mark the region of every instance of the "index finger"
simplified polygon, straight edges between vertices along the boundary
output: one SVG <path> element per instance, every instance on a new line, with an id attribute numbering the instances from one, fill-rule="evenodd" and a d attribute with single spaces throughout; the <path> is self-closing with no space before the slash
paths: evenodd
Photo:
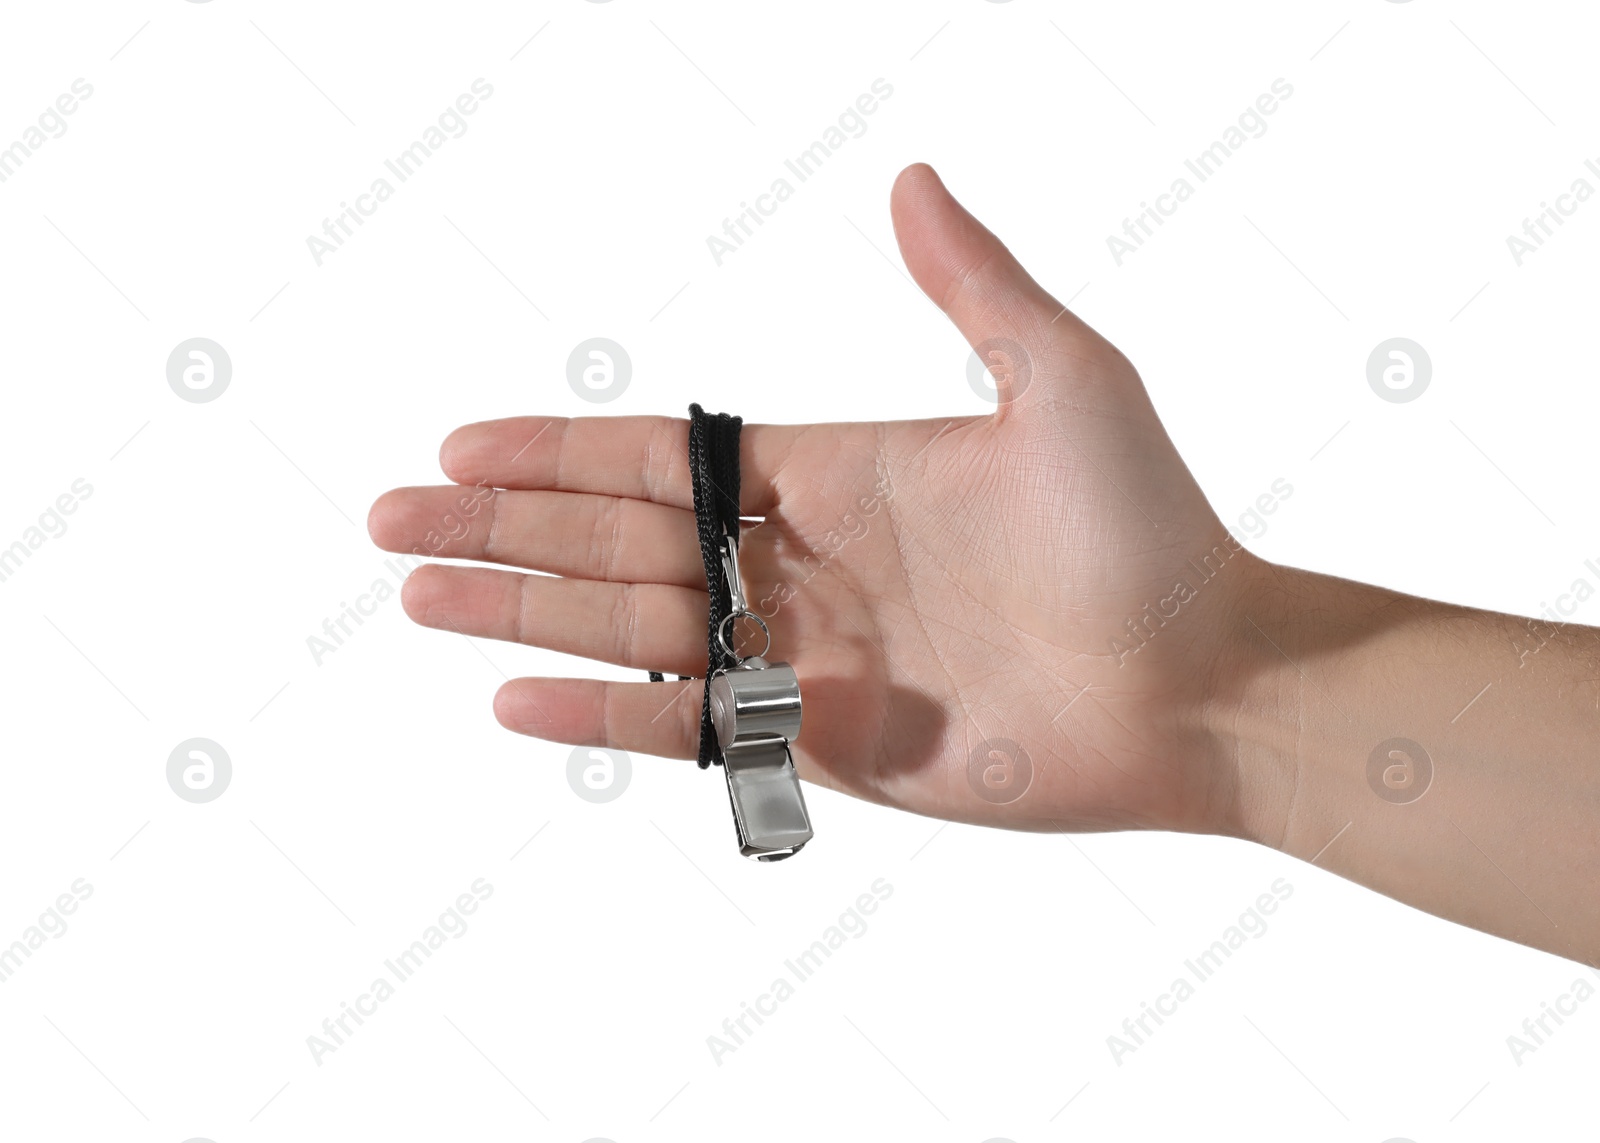
<path id="1" fill-rule="evenodd" d="M 692 510 L 694 506 L 689 470 L 687 419 L 656 416 L 562 418 L 530 416 L 480 422 L 453 431 L 441 447 L 441 468 L 455 482 L 511 489 L 569 491 L 640 499 Z M 743 515 L 764 516 L 776 505 L 775 478 L 803 426 L 743 425 L 740 434 L 740 510 Z"/>

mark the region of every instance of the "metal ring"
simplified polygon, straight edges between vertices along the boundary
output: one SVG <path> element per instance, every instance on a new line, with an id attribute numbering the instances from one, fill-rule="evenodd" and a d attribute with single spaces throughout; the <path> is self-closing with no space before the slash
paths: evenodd
<path id="1" fill-rule="evenodd" d="M 739 610 L 728 613 L 718 626 L 717 635 L 718 643 L 728 655 L 736 659 L 742 659 L 729 643 L 726 637 L 727 624 L 742 617 L 753 619 L 760 627 L 766 637 L 766 644 L 756 657 L 764 657 L 771 645 L 771 633 L 767 625 L 760 616 L 750 610 Z M 743 656 L 748 658 L 753 656 Z"/>

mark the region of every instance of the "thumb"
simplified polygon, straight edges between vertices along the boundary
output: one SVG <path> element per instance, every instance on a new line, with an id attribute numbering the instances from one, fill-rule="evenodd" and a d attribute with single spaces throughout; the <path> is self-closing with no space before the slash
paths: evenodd
<path id="1" fill-rule="evenodd" d="M 1099 337 L 1033 279 L 998 238 L 955 200 L 931 166 L 918 163 L 904 169 L 897 178 L 891 196 L 891 214 L 901 254 L 918 286 L 943 310 L 975 350 L 1000 387 L 998 401 L 1002 408 L 1025 392 L 1032 375 L 1047 367 L 1045 361 L 1063 351 L 1070 356 L 1082 355 Z"/>

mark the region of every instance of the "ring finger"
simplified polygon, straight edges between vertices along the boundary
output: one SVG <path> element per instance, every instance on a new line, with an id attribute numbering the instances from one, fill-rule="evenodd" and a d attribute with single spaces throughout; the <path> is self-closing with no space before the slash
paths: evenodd
<path id="1" fill-rule="evenodd" d="M 686 675 L 703 674 L 706 666 L 705 627 L 708 599 L 705 592 L 666 584 L 607 582 L 528 575 L 494 569 L 425 564 L 408 578 L 402 591 L 402 605 L 413 620 L 425 626 L 535 646 L 627 667 Z"/>

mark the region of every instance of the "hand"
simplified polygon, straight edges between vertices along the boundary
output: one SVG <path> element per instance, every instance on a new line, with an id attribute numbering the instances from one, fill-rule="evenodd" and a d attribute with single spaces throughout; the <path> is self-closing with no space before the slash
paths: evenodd
<path id="1" fill-rule="evenodd" d="M 774 655 L 794 664 L 806 706 L 794 757 L 801 777 L 874 801 L 945 819 L 1025 829 L 1097 830 L 1144 827 L 1231 834 L 1276 847 L 1445 917 L 1588 962 L 1600 956 L 1600 912 L 1589 904 L 1600 867 L 1597 833 L 1600 631 L 1459 608 L 1262 562 L 1240 548 L 1219 523 L 1165 434 L 1129 361 L 1041 289 L 922 165 L 899 177 L 891 201 L 900 248 L 911 273 L 975 348 L 989 355 L 1001 386 L 992 416 L 887 423 L 743 427 L 741 511 L 764 522 L 745 531 L 739 557 L 748 593 L 771 627 Z M 397 489 L 375 503 L 368 526 L 380 546 L 548 571 L 562 579 L 486 568 L 422 565 L 404 585 L 404 607 L 420 623 L 678 675 L 703 672 L 708 601 L 694 526 L 684 420 L 647 417 L 572 420 L 530 417 L 466 426 L 445 440 L 441 463 L 456 487 Z M 517 679 L 499 690 L 494 709 L 504 726 L 537 737 L 687 759 L 696 756 L 703 683 Z"/>
<path id="2" fill-rule="evenodd" d="M 790 661 L 802 681 L 805 713 L 794 756 L 801 777 L 874 801 L 945 819 L 1031 829 L 1240 830 L 1237 780 L 1206 721 L 1218 633 L 1232 624 L 1259 563 L 1230 540 L 1165 434 L 1131 363 L 1032 280 L 1000 242 L 958 204 L 928 166 L 911 166 L 895 183 L 891 211 L 908 269 L 975 348 L 1000 338 L 1021 347 L 1024 362 L 991 359 L 1003 379 L 993 415 L 909 422 L 743 427 L 741 512 L 765 521 L 745 530 L 739 557 L 749 596 L 772 630 L 772 658 Z M 427 626 L 544 647 L 639 669 L 703 676 L 708 599 L 695 533 L 684 420 L 659 417 L 561 419 L 524 417 L 465 426 L 445 440 L 440 462 L 451 481 L 484 490 L 463 534 L 430 553 L 556 573 L 557 579 L 498 569 L 424 565 L 402 592 L 408 615 Z M 697 753 L 702 683 L 523 678 L 500 688 L 494 711 L 507 728 L 536 737 L 686 759 Z M 417 551 L 464 492 L 449 486 L 392 490 L 375 503 L 368 524 L 376 543 L 393 552 Z M 1019 745 L 1028 762 L 1011 769 L 985 746 L 1000 738 Z M 1216 573 L 1202 584 L 1192 560 Z"/>

